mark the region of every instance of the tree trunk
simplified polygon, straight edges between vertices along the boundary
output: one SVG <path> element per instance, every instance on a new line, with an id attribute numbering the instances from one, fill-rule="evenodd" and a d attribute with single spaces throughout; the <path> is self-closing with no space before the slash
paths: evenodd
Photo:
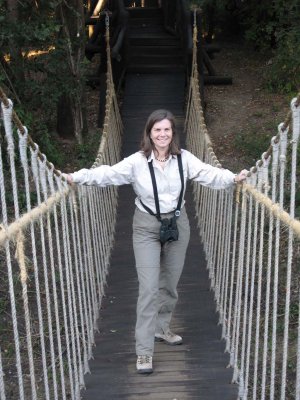
<path id="1" fill-rule="evenodd" d="M 19 81 L 24 81 L 25 79 L 23 68 L 23 59 L 22 52 L 18 45 L 17 46 L 14 40 L 11 36 L 8 42 L 9 49 L 8 49 L 10 56 L 10 65 L 13 65 L 12 71 L 14 76 L 12 79 Z M 13 25 L 18 25 L 18 6 L 19 0 L 7 0 L 6 4 L 7 8 L 7 17 L 9 22 Z"/>
<path id="2" fill-rule="evenodd" d="M 83 134 L 87 127 L 84 103 L 84 94 L 85 86 L 82 76 L 81 66 L 84 55 L 84 23 L 83 2 L 79 0 L 69 0 L 66 7 L 66 3 L 59 4 L 59 15 L 62 25 L 62 33 L 64 38 L 66 57 L 70 74 L 74 83 L 74 87 L 72 87 L 72 96 L 68 93 L 64 94 L 58 103 L 57 114 L 57 132 L 63 137 L 76 137 L 78 143 L 82 143 Z"/>

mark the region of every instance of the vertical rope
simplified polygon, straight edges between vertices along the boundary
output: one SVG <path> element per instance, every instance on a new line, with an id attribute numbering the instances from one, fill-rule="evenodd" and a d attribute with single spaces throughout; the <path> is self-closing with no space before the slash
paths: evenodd
<path id="1" fill-rule="evenodd" d="M 272 340 L 271 363 L 270 391 L 270 400 L 274 400 L 275 392 L 275 383 L 276 361 L 277 339 L 277 321 L 278 299 L 278 285 L 279 277 L 280 243 L 280 221 L 277 217 L 275 227 L 275 243 L 274 266 L 273 300 L 272 327 Z M 288 129 L 283 129 L 283 124 L 278 125 L 278 129 L 280 140 L 279 144 L 280 152 L 279 160 L 280 160 L 279 166 L 280 170 L 279 183 L 279 204 L 281 208 L 283 208 L 284 196 L 284 187 L 285 175 L 286 161 L 287 139 Z"/>
<path id="2" fill-rule="evenodd" d="M 259 232 L 259 246 L 258 265 L 257 289 L 256 312 L 255 337 L 254 371 L 253 376 L 253 400 L 255 400 L 257 396 L 257 384 L 258 366 L 259 358 L 260 336 L 260 324 L 261 308 L 262 286 L 263 260 L 264 239 L 265 213 L 265 206 L 261 205 L 260 225 Z M 267 175 L 268 171 L 267 169 L 268 163 L 263 157 L 264 161 L 264 165 L 262 166 L 257 165 L 258 169 L 258 185 L 262 187 L 265 185 L 265 191 L 269 190 L 268 189 L 267 184 Z"/>
<path id="3" fill-rule="evenodd" d="M 79 374 L 78 367 L 77 353 L 76 344 L 76 329 L 74 319 L 73 302 L 73 298 L 71 284 L 71 263 L 69 245 L 69 241 L 68 222 L 67 213 L 66 202 L 63 197 L 61 200 L 62 224 L 63 252 L 64 256 L 65 274 L 66 285 L 67 301 L 69 319 L 70 337 L 71 335 L 70 345 L 72 364 L 72 370 L 74 375 L 73 388 L 73 395 L 72 399 L 79 399 L 79 394 L 81 378 Z M 58 181 L 56 182 L 59 184 L 61 183 Z"/>
<path id="4" fill-rule="evenodd" d="M 39 217 L 39 222 L 41 242 L 42 256 L 42 262 L 44 274 L 44 279 L 46 294 L 46 303 L 47 313 L 48 329 L 51 330 L 51 317 L 50 298 L 49 291 L 47 270 L 46 249 L 44 233 L 43 218 Z M 44 328 L 42 322 L 43 318 L 41 314 L 40 333 L 42 344 L 42 355 L 44 375 L 44 379 L 45 395 L 47 400 L 50 399 L 49 382 L 48 380 L 47 363 L 45 346 L 44 335 Z M 38 160 L 37 162 L 38 147 L 36 147 L 35 150 L 31 149 L 31 164 L 35 186 L 37 195 L 37 200 L 39 206 L 41 203 L 40 182 L 39 177 Z M 36 273 L 38 276 L 38 269 Z M 37 266 L 39 264 L 36 262 Z M 39 311 L 42 313 L 42 310 Z"/>
<path id="5" fill-rule="evenodd" d="M 47 219 L 48 229 L 49 235 L 49 239 L 51 250 L 50 252 L 51 256 L 50 264 L 51 268 L 52 286 L 52 291 L 54 299 L 55 318 L 56 324 L 56 334 L 58 351 L 59 365 L 60 371 L 61 389 L 62 399 L 66 400 L 66 389 L 65 384 L 64 365 L 62 349 L 61 331 L 57 291 L 58 291 L 56 283 L 56 273 L 54 261 L 52 231 L 50 224 L 50 217 L 48 214 Z M 47 170 L 47 177 L 51 195 L 55 193 L 53 177 L 53 164 L 51 168 Z M 54 220 L 54 232 L 56 240 L 57 252 L 59 248 L 59 239 L 57 236 L 57 209 L 55 205 L 53 210 Z M 59 252 L 59 258 L 58 265 L 61 261 L 60 262 L 61 257 Z M 59 274 L 61 277 L 61 270 Z"/>
<path id="6" fill-rule="evenodd" d="M 15 297 L 13 280 L 12 265 L 8 239 L 5 243 L 6 258 L 8 273 L 9 291 L 11 306 L 12 317 L 14 336 L 14 342 L 16 354 L 16 364 L 18 379 L 20 400 L 24 400 L 24 386 L 23 379 L 21 362 L 20 345 L 18 328 L 17 319 Z M 2 217 L 4 229 L 8 224 L 8 219 L 5 192 L 5 183 L 3 173 L 2 150 L 0 152 L 0 189 L 1 195 Z M 9 144 L 8 151 L 12 154 L 13 148 L 11 143 L 12 137 L 12 126 L 11 122 L 12 108 L 12 103 L 11 100 L 7 109 L 1 102 L 4 124 L 6 133 L 11 138 L 7 140 Z M 13 155 L 10 155 L 10 161 L 13 165 L 13 171 L 11 172 L 13 181 L 15 180 Z M 15 199 L 16 195 L 16 183 L 13 184 L 14 190 L 14 195 L 15 211 L 18 215 L 18 206 L 16 207 Z"/>
<path id="7" fill-rule="evenodd" d="M 227 299 L 229 274 L 230 262 L 230 254 L 231 232 L 232 215 L 233 207 L 233 201 L 232 190 L 230 193 L 226 193 L 227 199 L 227 211 L 226 238 L 227 238 L 226 243 L 225 255 L 224 268 L 224 275 L 222 292 L 221 297 L 221 310 L 219 322 L 222 323 L 222 338 L 225 339 L 226 335 L 227 308 Z"/>
<path id="8" fill-rule="evenodd" d="M 24 243 L 24 236 L 20 230 L 17 240 L 16 257 L 18 261 L 20 269 L 21 274 L 21 280 L 23 297 L 24 313 L 26 329 L 26 337 L 28 353 L 31 385 L 32 399 L 33 400 L 37 399 L 36 384 L 34 363 L 33 350 L 31 336 L 31 329 L 29 307 L 27 287 L 27 270 L 25 262 Z M 26 193 L 30 192 L 29 191 L 28 172 L 28 167 L 25 160 L 27 148 L 27 144 L 26 143 L 28 134 L 27 129 L 24 128 L 25 134 L 21 135 L 20 131 L 18 131 L 19 141 L 19 149 L 21 161 L 23 168 L 24 174 L 27 175 L 25 178 Z"/>
<path id="9" fill-rule="evenodd" d="M 284 328 L 283 351 L 282 377 L 281 384 L 281 400 L 285 400 L 286 384 L 286 376 L 288 353 L 289 324 L 290 307 L 291 289 L 292 262 L 293 258 L 293 241 L 294 237 L 292 227 L 289 228 L 288 243 L 287 275 L 286 280 L 286 298 L 285 309 Z M 297 104 L 297 100 L 295 97 L 291 103 L 291 109 L 293 117 L 293 135 L 291 144 L 292 148 L 291 173 L 290 208 L 290 215 L 293 219 L 295 215 L 295 205 L 296 183 L 297 161 L 297 148 L 300 131 L 300 108 Z"/>
<path id="10" fill-rule="evenodd" d="M 299 140 L 300 124 L 300 118 L 299 105 L 297 106 L 295 101 L 292 102 L 293 124 L 293 131 L 294 129 L 293 136 L 293 143 L 296 148 L 295 143 L 296 142 L 297 144 Z M 300 400 L 300 314 L 299 312 L 298 323 L 298 335 L 297 356 L 297 363 L 296 382 L 296 400 Z M 300 308 L 300 300 L 299 302 L 299 310 Z M 291 209 L 293 206 L 293 204 L 291 204 Z M 293 179 L 294 181 L 294 177 L 293 175 Z"/>
<path id="11" fill-rule="evenodd" d="M 53 333 L 52 312 L 51 308 L 50 289 L 47 264 L 45 253 L 44 244 L 44 230 L 42 237 L 43 259 L 44 275 L 46 298 L 47 305 L 48 327 L 49 336 L 50 344 L 50 350 L 51 366 L 53 383 L 54 393 L 54 399 L 58 400 L 58 394 L 57 379 L 55 359 L 54 340 Z M 41 184 L 41 188 L 45 202 L 48 198 L 47 188 L 46 177 L 46 163 L 45 165 L 46 158 L 42 162 L 39 158 L 38 163 L 40 180 Z M 49 213 L 47 213 L 47 224 L 50 264 L 53 268 L 54 263 L 53 254 L 52 237 L 51 232 L 52 230 Z M 52 295 L 55 299 L 54 291 L 55 293 L 55 287 Z M 59 326 L 56 328 L 59 329 Z"/>
<path id="12" fill-rule="evenodd" d="M 68 220 L 69 211 L 67 208 L 67 200 L 63 199 L 64 212 L 63 215 L 65 218 L 65 226 L 67 254 L 66 263 L 66 279 L 69 296 L 69 300 L 68 303 L 72 311 L 69 310 L 71 331 L 74 329 L 73 338 L 74 336 L 74 342 L 72 342 L 73 361 L 74 365 L 74 371 L 78 380 L 75 384 L 75 397 L 79 399 L 80 397 L 80 388 L 84 386 L 83 371 L 82 364 L 80 347 L 80 343 L 77 314 L 78 314 L 76 297 L 75 292 L 73 265 L 74 264 L 72 255 L 71 242 Z"/>
<path id="13" fill-rule="evenodd" d="M 237 282 L 235 294 L 234 318 L 233 327 L 233 334 L 232 347 L 230 352 L 231 356 L 230 364 L 234 366 L 234 371 L 232 381 L 236 383 L 239 374 L 238 365 L 238 359 L 240 328 L 240 317 L 242 293 L 243 278 L 244 268 L 244 258 L 245 236 L 246 227 L 247 209 L 247 199 L 245 191 L 242 191 L 241 221 L 240 235 L 239 240 L 238 260 L 237 273 Z"/>
<path id="14" fill-rule="evenodd" d="M 274 221 L 273 214 L 270 214 L 269 219 L 268 247 L 267 272 L 266 292 L 265 301 L 265 315 L 264 332 L 264 336 L 262 370 L 261 399 L 265 399 L 266 387 L 267 363 L 268 350 L 269 330 L 270 297 L 271 293 L 271 271 L 272 267 L 273 233 Z M 279 147 L 279 143 L 275 142 L 276 137 L 273 137 L 272 142 L 272 200 L 275 204 L 276 200 L 277 178 L 278 163 Z"/>
<path id="15" fill-rule="evenodd" d="M 82 298 L 84 294 L 83 291 L 82 282 L 79 270 L 79 254 L 80 242 L 78 236 L 76 235 L 74 214 L 77 212 L 76 209 L 77 205 L 73 203 L 75 203 L 75 195 L 73 192 L 73 196 L 69 196 L 69 204 L 71 223 L 71 228 L 72 240 L 74 255 L 74 280 L 76 280 L 77 296 L 78 300 L 79 312 L 80 323 L 81 329 L 81 340 L 83 351 L 83 361 L 84 371 L 82 370 L 80 371 L 81 379 L 81 386 L 84 386 L 83 373 L 89 372 L 87 349 L 86 345 L 85 324 L 83 310 L 83 302 Z M 78 350 L 81 348 L 78 342 Z M 77 322 L 78 326 L 80 324 Z M 77 314 L 75 311 L 75 315 Z"/>
<path id="16" fill-rule="evenodd" d="M 222 288 L 223 282 L 222 277 L 223 279 L 223 273 L 225 269 L 225 250 L 224 252 L 225 245 L 226 223 L 226 217 L 225 212 L 226 208 L 225 197 L 225 191 L 222 191 L 220 195 L 220 221 L 221 233 L 220 237 L 218 241 L 218 256 L 217 263 L 218 267 L 217 284 L 217 310 L 220 316 L 222 312 L 221 305 L 222 300 L 221 297 Z"/>
<path id="17" fill-rule="evenodd" d="M 88 315 L 87 294 L 85 288 L 85 284 L 84 271 L 85 265 L 83 259 L 81 242 L 80 231 L 80 226 L 78 214 L 78 201 L 80 201 L 79 196 L 76 203 L 72 202 L 73 206 L 73 211 L 75 222 L 76 237 L 78 245 L 78 267 L 79 269 L 78 278 L 80 281 L 80 285 L 82 293 L 83 305 L 83 311 L 84 321 L 82 324 L 82 328 L 83 332 L 82 335 L 84 346 L 84 373 L 90 372 L 88 361 L 91 356 L 91 348 L 89 351 L 91 341 L 90 332 L 89 320 Z M 86 333 L 86 341 L 85 338 L 85 331 Z M 75 200 L 75 194 L 74 197 Z"/>
<path id="18" fill-rule="evenodd" d="M 92 253 L 91 238 L 90 217 L 88 209 L 89 198 L 88 189 L 85 187 L 83 188 L 87 198 L 87 201 L 83 205 L 83 209 L 85 224 L 85 233 L 87 240 L 86 239 L 87 255 L 87 278 L 90 286 L 91 300 L 91 314 L 94 330 L 96 327 L 96 319 L 97 321 L 96 315 L 98 310 L 97 303 L 97 299 L 95 282 L 94 275 L 94 269 Z"/>
<path id="19" fill-rule="evenodd" d="M 231 265 L 230 278 L 230 292 L 229 297 L 228 312 L 227 329 L 225 337 L 226 341 L 226 347 L 225 351 L 229 352 L 230 354 L 231 342 L 231 327 L 232 323 L 231 319 L 232 311 L 233 296 L 235 273 L 235 259 L 236 255 L 237 237 L 238 216 L 239 212 L 239 192 L 238 190 L 237 195 L 235 207 L 234 228 L 233 238 L 232 255 Z"/>
<path id="20" fill-rule="evenodd" d="M 248 317 L 248 308 L 250 271 L 250 258 L 252 246 L 252 228 L 253 206 L 253 200 L 251 196 L 249 196 L 248 203 L 248 218 L 247 241 L 246 261 L 245 272 L 245 287 L 244 296 L 243 319 L 242 335 L 241 356 L 239 384 L 239 395 L 241 399 L 244 399 L 247 392 L 247 388 L 245 388 L 245 366 L 246 344 L 246 337 Z M 246 180 L 251 181 L 251 177 Z"/>
<path id="21" fill-rule="evenodd" d="M 64 322 L 65 338 L 67 354 L 67 358 L 69 377 L 70 390 L 71 394 L 71 400 L 75 399 L 74 385 L 74 381 L 76 378 L 74 375 L 71 357 L 71 349 L 70 338 L 71 334 L 67 317 L 67 303 L 65 291 L 65 280 L 63 270 L 64 268 L 62 255 L 65 251 L 64 245 L 65 243 L 64 236 L 64 232 L 62 236 L 63 238 L 63 243 L 61 243 L 61 237 L 60 233 L 63 228 L 63 220 L 60 221 L 62 226 L 59 227 L 57 208 L 55 206 L 53 212 L 54 220 L 56 243 L 58 262 L 59 277 L 60 287 L 60 292 L 62 300 L 63 320 Z M 55 177 L 56 184 L 59 191 L 63 191 L 63 186 L 59 178 Z M 50 179 L 49 183 L 50 185 L 51 193 L 55 193 L 55 189 L 53 179 Z M 62 215 L 64 210 L 62 200 L 60 202 L 60 214 Z"/>
<path id="22" fill-rule="evenodd" d="M 250 364 L 251 350 L 252 331 L 253 327 L 252 325 L 253 321 L 254 297 L 255 287 L 256 265 L 256 253 L 257 249 L 258 229 L 259 207 L 258 202 L 255 202 L 254 218 L 253 223 L 254 227 L 253 236 L 252 255 L 251 266 L 250 291 L 249 311 L 247 337 L 246 364 L 245 376 L 244 393 L 244 400 L 248 399 L 247 398 L 249 377 Z M 261 180 L 256 183 L 257 178 L 258 178 L 257 174 L 252 171 L 251 179 L 253 186 L 257 184 L 259 189 L 261 188 Z"/>
<path id="23" fill-rule="evenodd" d="M 0 399 L 2 400 L 6 400 L 5 389 L 4 381 L 3 379 L 4 373 L 3 373 L 2 356 L 2 352 L 0 347 Z"/>
<path id="24" fill-rule="evenodd" d="M 85 260 L 84 269 L 83 274 L 84 272 L 85 291 L 87 300 L 88 318 L 88 326 L 87 326 L 89 338 L 88 349 L 88 354 L 90 359 L 92 356 L 92 346 L 94 343 L 94 331 L 93 327 L 92 306 L 89 279 L 87 263 L 88 262 L 87 247 L 87 238 L 85 232 L 85 217 L 83 209 L 83 203 L 86 202 L 85 193 L 85 188 L 81 186 L 78 190 L 80 194 L 80 200 L 79 205 L 80 212 L 81 222 L 80 220 L 82 234 L 81 238 L 83 246 L 83 259 Z"/>

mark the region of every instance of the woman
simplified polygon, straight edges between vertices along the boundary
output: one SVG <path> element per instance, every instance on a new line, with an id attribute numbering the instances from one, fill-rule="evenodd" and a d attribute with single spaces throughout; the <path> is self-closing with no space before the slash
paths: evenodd
<path id="1" fill-rule="evenodd" d="M 170 321 L 178 298 L 177 285 L 182 272 L 190 233 L 189 222 L 185 210 L 183 196 L 187 179 L 191 179 L 211 188 L 220 189 L 231 187 L 234 183 L 243 181 L 246 177 L 248 171 L 244 170 L 236 176 L 228 170 L 220 169 L 204 163 L 189 152 L 180 148 L 178 136 L 173 115 L 168 110 L 156 110 L 149 117 L 145 127 L 140 150 L 113 166 L 103 165 L 94 169 L 83 169 L 67 176 L 68 181 L 81 184 L 104 186 L 113 185 L 131 184 L 137 196 L 135 201 L 136 207 L 133 222 L 133 245 L 139 284 L 139 293 L 137 305 L 137 317 L 135 333 L 137 361 L 136 365 L 138 373 L 149 373 L 153 372 L 152 361 L 155 340 L 164 342 L 170 345 L 178 345 L 182 343 L 182 338 L 170 330 Z M 162 219 L 172 225 L 171 229 L 161 233 Z M 155 185 L 157 189 L 157 195 L 155 200 Z"/>

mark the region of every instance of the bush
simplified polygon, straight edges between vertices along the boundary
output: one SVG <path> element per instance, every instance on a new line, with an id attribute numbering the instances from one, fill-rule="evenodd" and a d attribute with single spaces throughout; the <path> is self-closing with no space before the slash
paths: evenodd
<path id="1" fill-rule="evenodd" d="M 294 27 L 286 31 L 282 32 L 278 38 L 278 46 L 275 51 L 266 72 L 266 85 L 272 90 L 288 93 L 296 91 L 300 89 L 300 27 Z"/>

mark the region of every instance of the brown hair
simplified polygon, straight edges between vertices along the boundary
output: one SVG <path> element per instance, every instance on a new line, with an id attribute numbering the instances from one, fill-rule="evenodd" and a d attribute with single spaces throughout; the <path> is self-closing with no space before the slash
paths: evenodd
<path id="1" fill-rule="evenodd" d="M 140 148 L 144 155 L 148 158 L 155 147 L 150 137 L 151 131 L 155 123 L 162 121 L 164 119 L 170 120 L 172 131 L 172 140 L 169 146 L 169 153 L 172 155 L 176 155 L 181 153 L 179 140 L 179 136 L 176 130 L 175 123 L 175 118 L 171 112 L 163 109 L 159 109 L 151 113 L 147 121 L 145 126 Z"/>

